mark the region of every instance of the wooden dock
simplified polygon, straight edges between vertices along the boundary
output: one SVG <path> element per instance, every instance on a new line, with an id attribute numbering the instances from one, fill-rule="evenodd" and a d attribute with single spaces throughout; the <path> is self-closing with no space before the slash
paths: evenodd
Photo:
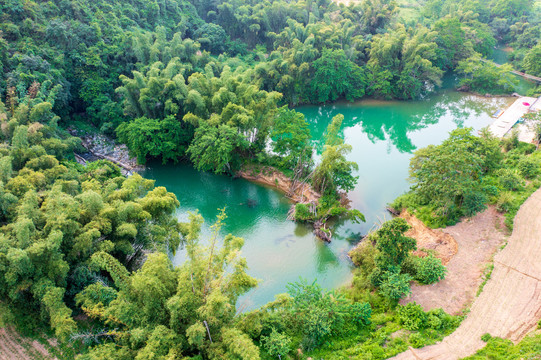
<path id="1" fill-rule="evenodd" d="M 505 112 L 490 125 L 489 128 L 493 135 L 500 138 L 504 137 L 522 117 L 522 116 L 530 111 L 532 104 L 536 103 L 537 99 L 533 97 L 519 97 Z M 524 105 L 524 103 L 528 103 L 528 105 Z"/>

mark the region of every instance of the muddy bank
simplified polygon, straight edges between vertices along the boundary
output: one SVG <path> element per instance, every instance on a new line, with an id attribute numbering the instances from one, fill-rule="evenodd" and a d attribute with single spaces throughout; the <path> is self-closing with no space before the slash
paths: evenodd
<path id="1" fill-rule="evenodd" d="M 447 265 L 452 257 L 458 252 L 458 245 L 455 239 L 449 234 L 439 229 L 432 229 L 428 227 L 420 220 L 416 216 L 411 214 L 405 210 L 400 213 L 396 212 L 392 209 L 388 209 L 394 216 L 403 218 L 412 227 L 404 234 L 407 236 L 413 238 L 417 241 L 417 250 L 413 252 L 413 254 L 421 257 L 427 256 L 429 253 L 440 259 L 444 265 Z M 356 248 L 356 247 L 351 250 L 352 253 Z"/>
<path id="2" fill-rule="evenodd" d="M 71 134 L 80 138 L 82 142 L 82 146 L 86 149 L 86 152 L 80 154 L 76 153 L 75 156 L 78 162 L 84 164 L 90 161 L 101 159 L 107 160 L 115 164 L 121 168 L 123 174 L 128 176 L 145 168 L 143 166 L 138 164 L 135 157 L 130 156 L 127 146 L 123 144 L 117 144 L 110 138 L 102 134 L 79 134 L 76 130 L 68 129 Z"/>
<path id="3" fill-rule="evenodd" d="M 458 243 L 451 235 L 439 229 L 433 229 L 429 228 L 420 220 L 415 216 L 405 210 L 398 216 L 406 220 L 411 227 L 412 228 L 405 233 L 406 236 L 414 238 L 417 242 L 417 251 L 414 252 L 414 255 L 425 257 L 430 252 L 436 257 L 441 259 L 443 264 L 447 265 L 451 259 L 458 251 Z"/>
<path id="4" fill-rule="evenodd" d="M 295 203 L 317 203 L 321 195 L 310 186 L 312 185 L 299 181 L 294 181 L 281 172 L 271 167 L 265 166 L 266 167 L 252 168 L 247 168 L 243 169 L 237 173 L 237 176 L 256 183 L 273 187 L 284 193 L 287 197 Z"/>
<path id="5" fill-rule="evenodd" d="M 293 203 L 288 214 L 288 220 L 295 220 L 295 204 L 301 203 L 306 205 L 311 213 L 316 214 L 318 201 L 321 195 L 315 190 L 308 183 L 291 179 L 281 172 L 271 167 L 266 166 L 255 168 L 246 168 L 238 172 L 237 176 L 256 183 L 266 185 L 274 188 L 284 193 L 286 197 L 290 199 Z M 320 239 L 327 242 L 331 242 L 332 236 L 331 230 L 327 227 L 325 222 L 320 219 L 316 219 L 312 224 L 314 234 Z M 346 207 L 348 202 L 346 194 L 341 194 L 343 204 L 344 202 Z"/>

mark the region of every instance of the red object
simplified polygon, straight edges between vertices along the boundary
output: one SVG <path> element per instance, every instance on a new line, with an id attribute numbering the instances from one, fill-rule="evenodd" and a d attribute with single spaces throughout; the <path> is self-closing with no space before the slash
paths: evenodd
<path id="1" fill-rule="evenodd" d="M 521 103 L 525 106 L 529 106 L 531 105 L 527 102 L 526 102 Z"/>

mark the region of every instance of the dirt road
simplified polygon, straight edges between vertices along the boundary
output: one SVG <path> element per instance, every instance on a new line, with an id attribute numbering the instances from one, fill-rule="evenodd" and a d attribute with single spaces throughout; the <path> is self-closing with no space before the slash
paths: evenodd
<path id="1" fill-rule="evenodd" d="M 502 217 L 493 206 L 489 208 L 470 219 L 462 221 L 454 226 L 450 226 L 442 230 L 432 230 L 433 233 L 440 233 L 448 236 L 453 241 L 448 241 L 452 245 L 454 241 L 456 249 L 453 253 L 449 251 L 454 249 L 448 245 L 442 250 L 447 250 L 441 257 L 440 248 L 434 248 L 437 254 L 443 261 L 447 268 L 447 274 L 444 280 L 432 285 L 412 285 L 412 294 L 399 303 L 404 304 L 412 301 L 420 304 L 426 311 L 435 308 L 441 308 L 448 313 L 455 315 L 462 314 L 463 309 L 471 305 L 483 280 L 482 275 L 488 264 L 492 262 L 492 256 L 505 242 L 506 237 L 503 231 L 497 230 L 503 228 Z M 419 248 L 423 248 L 423 243 L 416 234 L 408 235 L 417 239 Z"/>
<path id="2" fill-rule="evenodd" d="M 20 336 L 17 332 L 12 329 L 0 328 L 0 360 L 57 360 L 57 358 L 50 355 L 44 346 L 37 341 Z"/>
<path id="3" fill-rule="evenodd" d="M 493 275 L 485 286 L 483 291 L 473 304 L 467 317 L 455 332 L 438 344 L 419 349 L 411 349 L 391 359 L 398 360 L 410 359 L 415 360 L 453 360 L 468 356 L 474 353 L 486 344 L 479 338 L 485 333 L 517 342 L 536 327 L 541 315 L 541 189 L 535 192 L 522 206 L 515 219 L 514 230 L 505 249 L 495 256 Z"/>

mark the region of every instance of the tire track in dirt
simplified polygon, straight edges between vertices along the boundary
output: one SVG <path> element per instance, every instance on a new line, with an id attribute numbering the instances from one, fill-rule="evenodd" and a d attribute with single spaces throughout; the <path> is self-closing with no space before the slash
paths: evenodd
<path id="1" fill-rule="evenodd" d="M 518 342 L 529 332 L 535 329 L 541 316 L 541 237 L 541 188 L 526 200 L 517 214 L 515 220 L 514 230 L 508 241 L 507 247 L 495 256 L 494 268 L 491 278 L 487 283 L 479 297 L 475 300 L 468 315 L 457 330 L 437 344 L 419 349 L 411 349 L 392 358 L 394 360 L 455 360 L 471 355 L 486 345 L 480 338 L 484 333 Z"/>

